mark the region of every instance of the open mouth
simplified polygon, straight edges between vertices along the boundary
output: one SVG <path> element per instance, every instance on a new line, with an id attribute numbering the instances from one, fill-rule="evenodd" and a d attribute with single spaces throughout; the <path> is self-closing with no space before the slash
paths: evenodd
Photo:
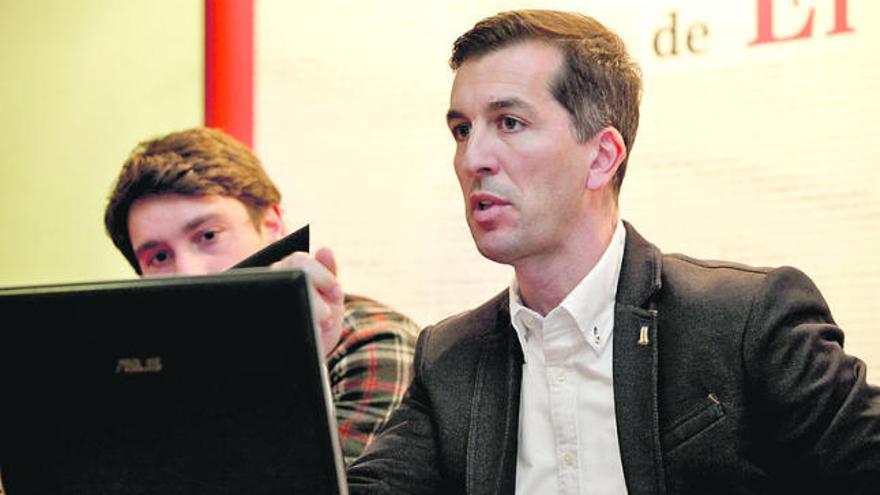
<path id="1" fill-rule="evenodd" d="M 473 209 L 477 211 L 485 211 L 497 206 L 504 206 L 508 203 L 497 197 L 487 194 L 474 194 L 471 198 L 471 204 Z"/>

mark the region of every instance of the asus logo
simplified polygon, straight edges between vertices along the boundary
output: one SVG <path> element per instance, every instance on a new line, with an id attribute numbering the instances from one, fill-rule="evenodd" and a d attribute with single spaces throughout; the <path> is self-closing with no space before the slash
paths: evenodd
<path id="1" fill-rule="evenodd" d="M 150 357 L 145 359 L 135 358 L 122 358 L 118 359 L 116 369 L 116 374 L 128 374 L 151 373 L 156 373 L 162 370 L 161 357 Z"/>

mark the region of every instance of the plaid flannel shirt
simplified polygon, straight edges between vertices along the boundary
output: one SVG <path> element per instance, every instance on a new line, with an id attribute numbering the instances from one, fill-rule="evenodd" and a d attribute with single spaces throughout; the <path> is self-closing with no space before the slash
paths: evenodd
<path id="1" fill-rule="evenodd" d="M 335 405 L 340 440 L 346 465 L 359 455 L 399 404 L 412 378 L 413 353 L 419 327 L 407 317 L 375 301 L 360 296 L 346 295 L 344 306 L 344 319 L 339 343 L 327 357 L 327 363 L 331 391 Z"/>

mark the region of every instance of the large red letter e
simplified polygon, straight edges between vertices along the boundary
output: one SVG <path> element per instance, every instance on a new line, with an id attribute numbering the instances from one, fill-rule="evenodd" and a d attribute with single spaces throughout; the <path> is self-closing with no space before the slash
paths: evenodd
<path id="1" fill-rule="evenodd" d="M 811 37 L 815 12 L 814 8 L 810 8 L 805 24 L 797 34 L 779 37 L 775 36 L 773 32 L 773 0 L 757 0 L 757 37 L 749 43 L 750 46 L 761 44 L 795 40 Z M 834 28 L 826 34 L 833 35 L 855 31 L 848 25 L 847 14 L 847 0 L 834 0 L 834 13 L 835 19 Z M 799 0 L 790 0 L 797 8 Z"/>

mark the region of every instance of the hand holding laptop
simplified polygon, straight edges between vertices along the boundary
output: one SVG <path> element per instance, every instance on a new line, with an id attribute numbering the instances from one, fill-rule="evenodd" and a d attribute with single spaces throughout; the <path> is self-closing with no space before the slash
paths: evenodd
<path id="1" fill-rule="evenodd" d="M 336 277 L 337 270 L 335 258 L 330 248 L 322 247 L 312 256 L 305 252 L 298 251 L 291 254 L 271 265 L 272 269 L 280 270 L 299 269 L 306 272 L 309 282 L 313 319 L 319 324 L 322 349 L 325 355 L 331 352 L 338 342 L 341 334 L 343 318 L 343 311 L 344 293 Z"/>
<path id="2" fill-rule="evenodd" d="M 336 279 L 336 264 L 334 255 L 329 248 L 322 248 L 313 256 L 309 255 L 310 233 L 309 225 L 307 224 L 292 233 L 276 241 L 236 264 L 232 269 L 270 266 L 273 270 L 300 269 L 306 273 L 310 283 L 313 319 L 318 323 L 321 333 L 321 345 L 325 355 L 334 349 L 340 339 L 343 316 L 344 294 Z"/>

